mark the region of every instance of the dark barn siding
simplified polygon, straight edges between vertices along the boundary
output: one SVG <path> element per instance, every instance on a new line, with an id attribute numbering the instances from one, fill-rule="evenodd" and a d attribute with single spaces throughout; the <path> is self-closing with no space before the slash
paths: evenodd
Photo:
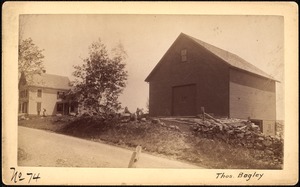
<path id="1" fill-rule="evenodd" d="M 275 85 L 275 81 L 271 80 L 247 73 L 242 72 L 239 70 L 231 69 L 230 72 L 230 117 L 235 118 L 239 118 L 246 119 L 249 117 L 253 119 L 270 120 L 276 120 L 276 102 Z"/>
<path id="2" fill-rule="evenodd" d="M 170 116 L 171 114 L 171 105 L 172 101 L 171 94 L 172 90 L 169 85 L 165 83 L 151 82 L 150 83 L 150 88 L 149 107 L 149 115 L 152 116 Z"/>
<path id="3" fill-rule="evenodd" d="M 228 109 L 229 100 L 228 102 L 229 97 L 228 72 L 228 66 L 220 59 L 202 47 L 198 47 L 196 60 L 197 58 L 198 69 L 192 71 L 198 72 L 198 100 L 197 104 L 198 108 L 198 113 L 200 113 L 200 108 L 201 106 L 205 107 L 205 111 L 209 113 L 214 113 L 215 115 L 228 116 L 229 112 Z"/>
<path id="4" fill-rule="evenodd" d="M 205 107 L 205 112 L 214 114 L 218 116 L 228 116 L 234 118 L 239 118 L 246 119 L 249 117 L 253 119 L 272 120 L 276 120 L 276 101 L 275 80 L 271 77 L 235 55 L 183 34 L 181 34 L 172 45 L 158 64 L 146 79 L 150 86 L 149 111 L 151 116 L 189 115 L 193 115 L 201 113 L 201 107 Z M 187 61 L 182 63 L 181 56 L 181 49 L 187 49 Z M 178 102 L 174 102 L 174 98 L 182 99 L 182 103 Z M 184 102 L 188 103 L 195 102 L 196 105 L 184 105 Z M 183 107 L 183 109 L 173 108 L 175 107 Z M 185 96 L 189 99 L 184 101 Z M 188 88 L 187 85 L 194 85 Z"/>
<path id="5" fill-rule="evenodd" d="M 172 114 L 175 116 L 184 116 L 197 115 L 197 105 L 196 101 L 197 91 L 196 87 L 197 88 L 196 84 L 190 84 L 192 85 L 177 86 L 172 88 Z"/>
<path id="6" fill-rule="evenodd" d="M 228 80 L 228 66 L 217 57 L 195 43 L 189 39 L 181 37 L 174 44 L 166 54 L 161 61 L 158 69 L 154 73 L 149 81 L 150 87 L 150 97 L 149 101 L 150 113 L 151 116 L 163 116 L 172 115 L 173 108 L 172 99 L 172 91 L 174 87 L 179 86 L 194 84 L 196 85 L 196 105 L 195 112 L 196 114 L 200 113 L 200 107 L 204 105 L 206 112 L 213 113 L 217 115 L 221 115 L 228 116 L 229 112 L 229 97 L 228 93 L 229 89 Z M 180 53 L 182 49 L 187 49 L 187 62 L 181 62 L 181 55 Z"/>

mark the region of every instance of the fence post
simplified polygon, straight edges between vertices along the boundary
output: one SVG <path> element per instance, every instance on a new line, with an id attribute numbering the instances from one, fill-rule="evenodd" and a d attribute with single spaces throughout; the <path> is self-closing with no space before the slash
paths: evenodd
<path id="1" fill-rule="evenodd" d="M 201 107 L 202 120 L 205 121 L 205 108 L 203 107 Z"/>
<path id="2" fill-rule="evenodd" d="M 134 151 L 132 155 L 129 163 L 128 168 L 136 168 L 137 162 L 139 159 L 139 158 L 142 148 L 141 146 L 137 146 L 135 151 Z"/>

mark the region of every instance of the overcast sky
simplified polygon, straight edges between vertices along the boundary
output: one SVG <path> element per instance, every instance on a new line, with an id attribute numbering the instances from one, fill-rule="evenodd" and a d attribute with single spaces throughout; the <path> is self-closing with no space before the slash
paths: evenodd
<path id="1" fill-rule="evenodd" d="M 126 68 L 129 74 L 127 86 L 120 98 L 123 107 L 128 106 L 129 110 L 133 112 L 138 107 L 145 109 L 149 93 L 148 83 L 144 82 L 145 79 L 164 54 L 181 32 L 201 40 L 233 53 L 239 56 L 277 79 L 281 83 L 277 83 L 277 118 L 282 120 L 284 116 L 283 109 L 283 87 L 284 81 L 283 70 L 284 66 L 283 47 L 283 17 L 275 16 L 213 16 L 169 15 L 22 15 L 20 18 L 20 39 L 25 39 L 31 37 L 36 45 L 41 49 L 45 49 L 44 54 L 45 56 L 44 63 L 47 73 L 67 76 L 72 80 L 73 65 L 77 65 L 82 64 L 82 58 L 88 57 L 88 46 L 99 38 L 107 45 L 109 50 L 121 41 L 128 54 L 127 64 Z"/>

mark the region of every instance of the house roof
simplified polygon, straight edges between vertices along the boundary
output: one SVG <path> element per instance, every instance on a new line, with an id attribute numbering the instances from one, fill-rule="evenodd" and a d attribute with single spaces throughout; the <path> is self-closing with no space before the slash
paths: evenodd
<path id="1" fill-rule="evenodd" d="M 195 38 L 190 36 L 183 33 L 181 33 L 178 38 L 182 36 L 184 36 L 190 39 L 196 43 L 200 46 L 204 47 L 204 48 L 223 60 L 224 61 L 230 66 L 235 68 L 249 72 L 272 80 L 276 80 L 274 78 L 261 70 L 243 59 L 240 57 L 234 54 L 219 48 L 207 43 Z M 157 64 L 157 65 L 148 76 L 145 81 L 149 81 L 150 78 L 154 72 L 158 68 L 159 64 Z"/>
<path id="2" fill-rule="evenodd" d="M 40 74 L 37 74 L 33 75 L 30 81 L 27 81 L 28 86 L 42 87 L 46 88 L 63 89 L 70 89 L 71 87 L 69 78 L 65 76 L 56 75 L 44 73 Z"/>

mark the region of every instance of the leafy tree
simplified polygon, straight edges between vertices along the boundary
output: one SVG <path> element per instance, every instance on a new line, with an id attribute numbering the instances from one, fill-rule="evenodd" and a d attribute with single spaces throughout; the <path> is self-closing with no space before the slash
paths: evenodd
<path id="1" fill-rule="evenodd" d="M 42 53 L 44 50 L 39 49 L 33 42 L 34 41 L 30 38 L 27 39 L 23 40 L 22 40 L 19 45 L 18 68 L 20 74 L 23 73 L 30 78 L 33 74 L 41 74 L 44 69 L 43 61 L 44 57 L 44 55 Z"/>
<path id="2" fill-rule="evenodd" d="M 87 114 L 92 115 L 96 114 L 106 119 L 110 114 L 113 114 L 118 111 L 121 107 L 118 101 L 118 96 L 122 92 L 126 85 L 127 76 L 127 71 L 125 71 L 125 67 L 126 53 L 122 45 L 120 44 L 110 52 L 113 52 L 109 55 L 105 45 L 101 41 L 99 38 L 98 41 L 92 43 L 89 47 L 89 57 L 83 60 L 83 65 L 78 66 L 74 66 L 75 70 L 72 75 L 75 76 L 75 80 L 73 83 L 73 88 L 68 96 L 74 96 L 83 109 Z"/>

